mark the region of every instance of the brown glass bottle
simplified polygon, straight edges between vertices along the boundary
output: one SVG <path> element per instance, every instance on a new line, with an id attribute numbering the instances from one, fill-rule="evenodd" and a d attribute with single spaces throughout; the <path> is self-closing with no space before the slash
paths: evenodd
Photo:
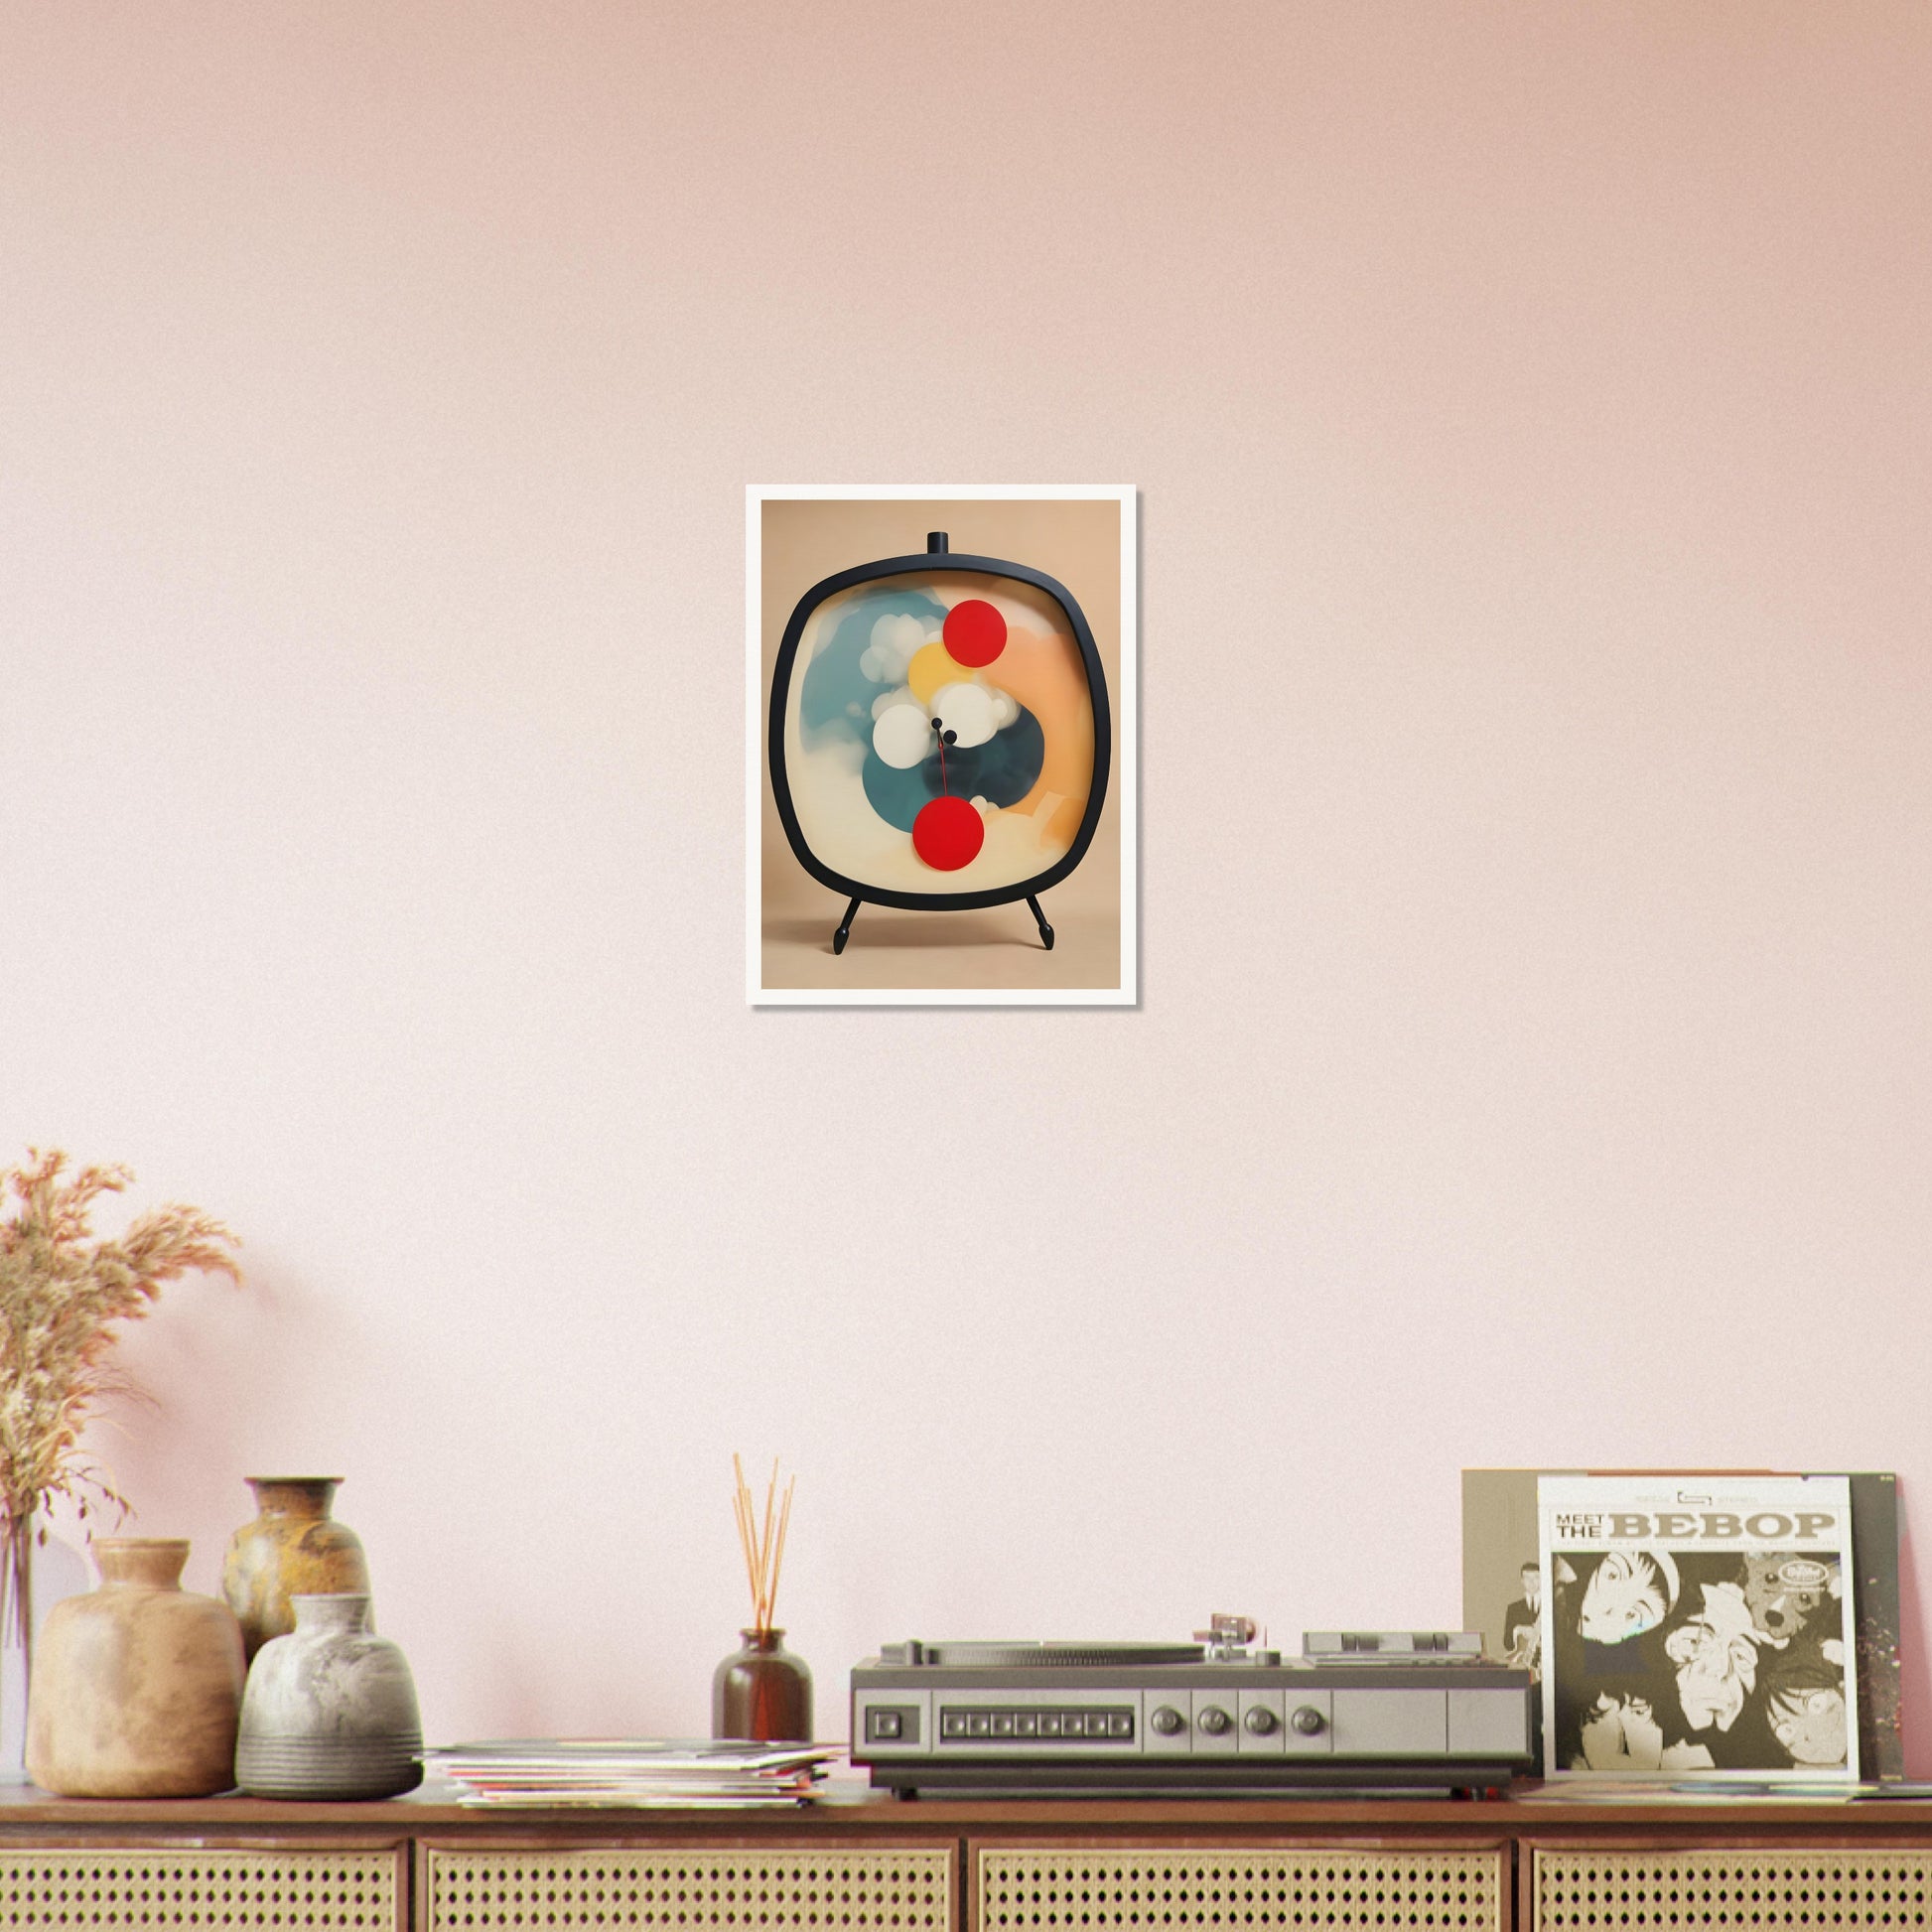
<path id="1" fill-rule="evenodd" d="M 809 1667 L 801 1659 L 784 1649 L 782 1629 L 744 1629 L 744 1647 L 724 1660 L 714 1673 L 712 1702 L 713 1733 L 716 1738 L 763 1741 L 809 1741 L 812 1736 L 812 1688 Z"/>

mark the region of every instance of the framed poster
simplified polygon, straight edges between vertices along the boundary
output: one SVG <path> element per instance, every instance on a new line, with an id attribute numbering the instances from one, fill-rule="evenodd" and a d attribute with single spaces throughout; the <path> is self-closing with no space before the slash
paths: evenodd
<path id="1" fill-rule="evenodd" d="M 1131 486 L 752 486 L 748 490 L 748 995 L 754 1004 L 1134 1004 L 1137 996 L 1135 909 L 1135 497 Z"/>

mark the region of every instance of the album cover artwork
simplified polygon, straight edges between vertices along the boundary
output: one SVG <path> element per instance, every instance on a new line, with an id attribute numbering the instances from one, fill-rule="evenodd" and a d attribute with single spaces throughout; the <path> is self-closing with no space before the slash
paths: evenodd
<path id="1" fill-rule="evenodd" d="M 1537 1499 L 1539 1476 L 1582 1475 L 1590 1471 L 1495 1468 L 1462 1470 L 1463 1628 L 1481 1632 L 1487 1656 L 1529 1668 L 1540 1683 L 1543 1578 L 1538 1553 Z M 1856 1709 L 1860 1774 L 1865 1780 L 1892 1781 L 1904 1777 L 1900 1701 L 1899 1538 L 1896 1476 L 1890 1471 L 1850 1472 L 1852 1554 L 1856 1567 L 1852 1591 L 1856 1631 Z M 1642 1471 L 1646 1477 L 1674 1476 L 1710 1482 L 1736 1480 L 1740 1471 Z M 1753 1478 L 1777 1472 L 1752 1471 Z"/>
<path id="2" fill-rule="evenodd" d="M 1754 1782 L 1856 1780 L 1859 1774 L 1856 1630 L 1850 1483 L 1844 1476 L 1780 1477 L 1545 1476 L 1538 1485 L 1542 1680 L 1545 1688 L 1544 1768 L 1547 1779 L 1655 1777 L 1673 1782 L 1745 1777 Z"/>

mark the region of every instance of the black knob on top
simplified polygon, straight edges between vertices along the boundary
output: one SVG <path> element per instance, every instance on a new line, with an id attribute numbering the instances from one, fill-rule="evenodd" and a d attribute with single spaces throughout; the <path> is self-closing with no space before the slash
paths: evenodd
<path id="1" fill-rule="evenodd" d="M 949 554 L 949 534 L 944 531 L 934 531 L 927 534 L 927 549 L 929 554 Z"/>

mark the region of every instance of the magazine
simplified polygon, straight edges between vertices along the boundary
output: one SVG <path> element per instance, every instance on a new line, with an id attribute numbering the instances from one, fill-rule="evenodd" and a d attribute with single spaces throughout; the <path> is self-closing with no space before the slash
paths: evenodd
<path id="1" fill-rule="evenodd" d="M 1545 1777 L 1658 1777 L 1676 1783 L 1742 1778 L 1758 1782 L 1856 1780 L 1860 1774 L 1850 1483 L 1845 1476 L 1627 1476 L 1544 1477 L 1538 1484 L 1539 1555 L 1543 1580 L 1539 1640 L 1545 1696 Z"/>
<path id="2" fill-rule="evenodd" d="M 1538 1559 L 1537 1485 L 1540 1475 L 1609 1473 L 1574 1468 L 1562 1470 L 1495 1468 L 1462 1470 L 1463 1628 L 1482 1633 L 1486 1655 L 1525 1666 L 1540 1677 L 1541 1571 Z M 1857 1568 L 1853 1593 L 1857 1632 L 1857 1702 L 1861 1778 L 1890 1783 L 1904 1777 L 1900 1685 L 1899 1538 L 1896 1476 L 1890 1472 L 1850 1472 L 1853 1550 Z M 1707 1482 L 1796 1471 L 1648 1470 L 1618 1474 L 1691 1477 Z"/>
<path id="3" fill-rule="evenodd" d="M 464 1803 L 499 1806 L 646 1806 L 722 1808 L 797 1804 L 813 1798 L 825 1764 L 845 1755 L 842 1745 L 720 1740 L 568 1739 L 540 1738 L 473 1742 L 424 1751 L 425 1768 L 462 1786 Z"/>

